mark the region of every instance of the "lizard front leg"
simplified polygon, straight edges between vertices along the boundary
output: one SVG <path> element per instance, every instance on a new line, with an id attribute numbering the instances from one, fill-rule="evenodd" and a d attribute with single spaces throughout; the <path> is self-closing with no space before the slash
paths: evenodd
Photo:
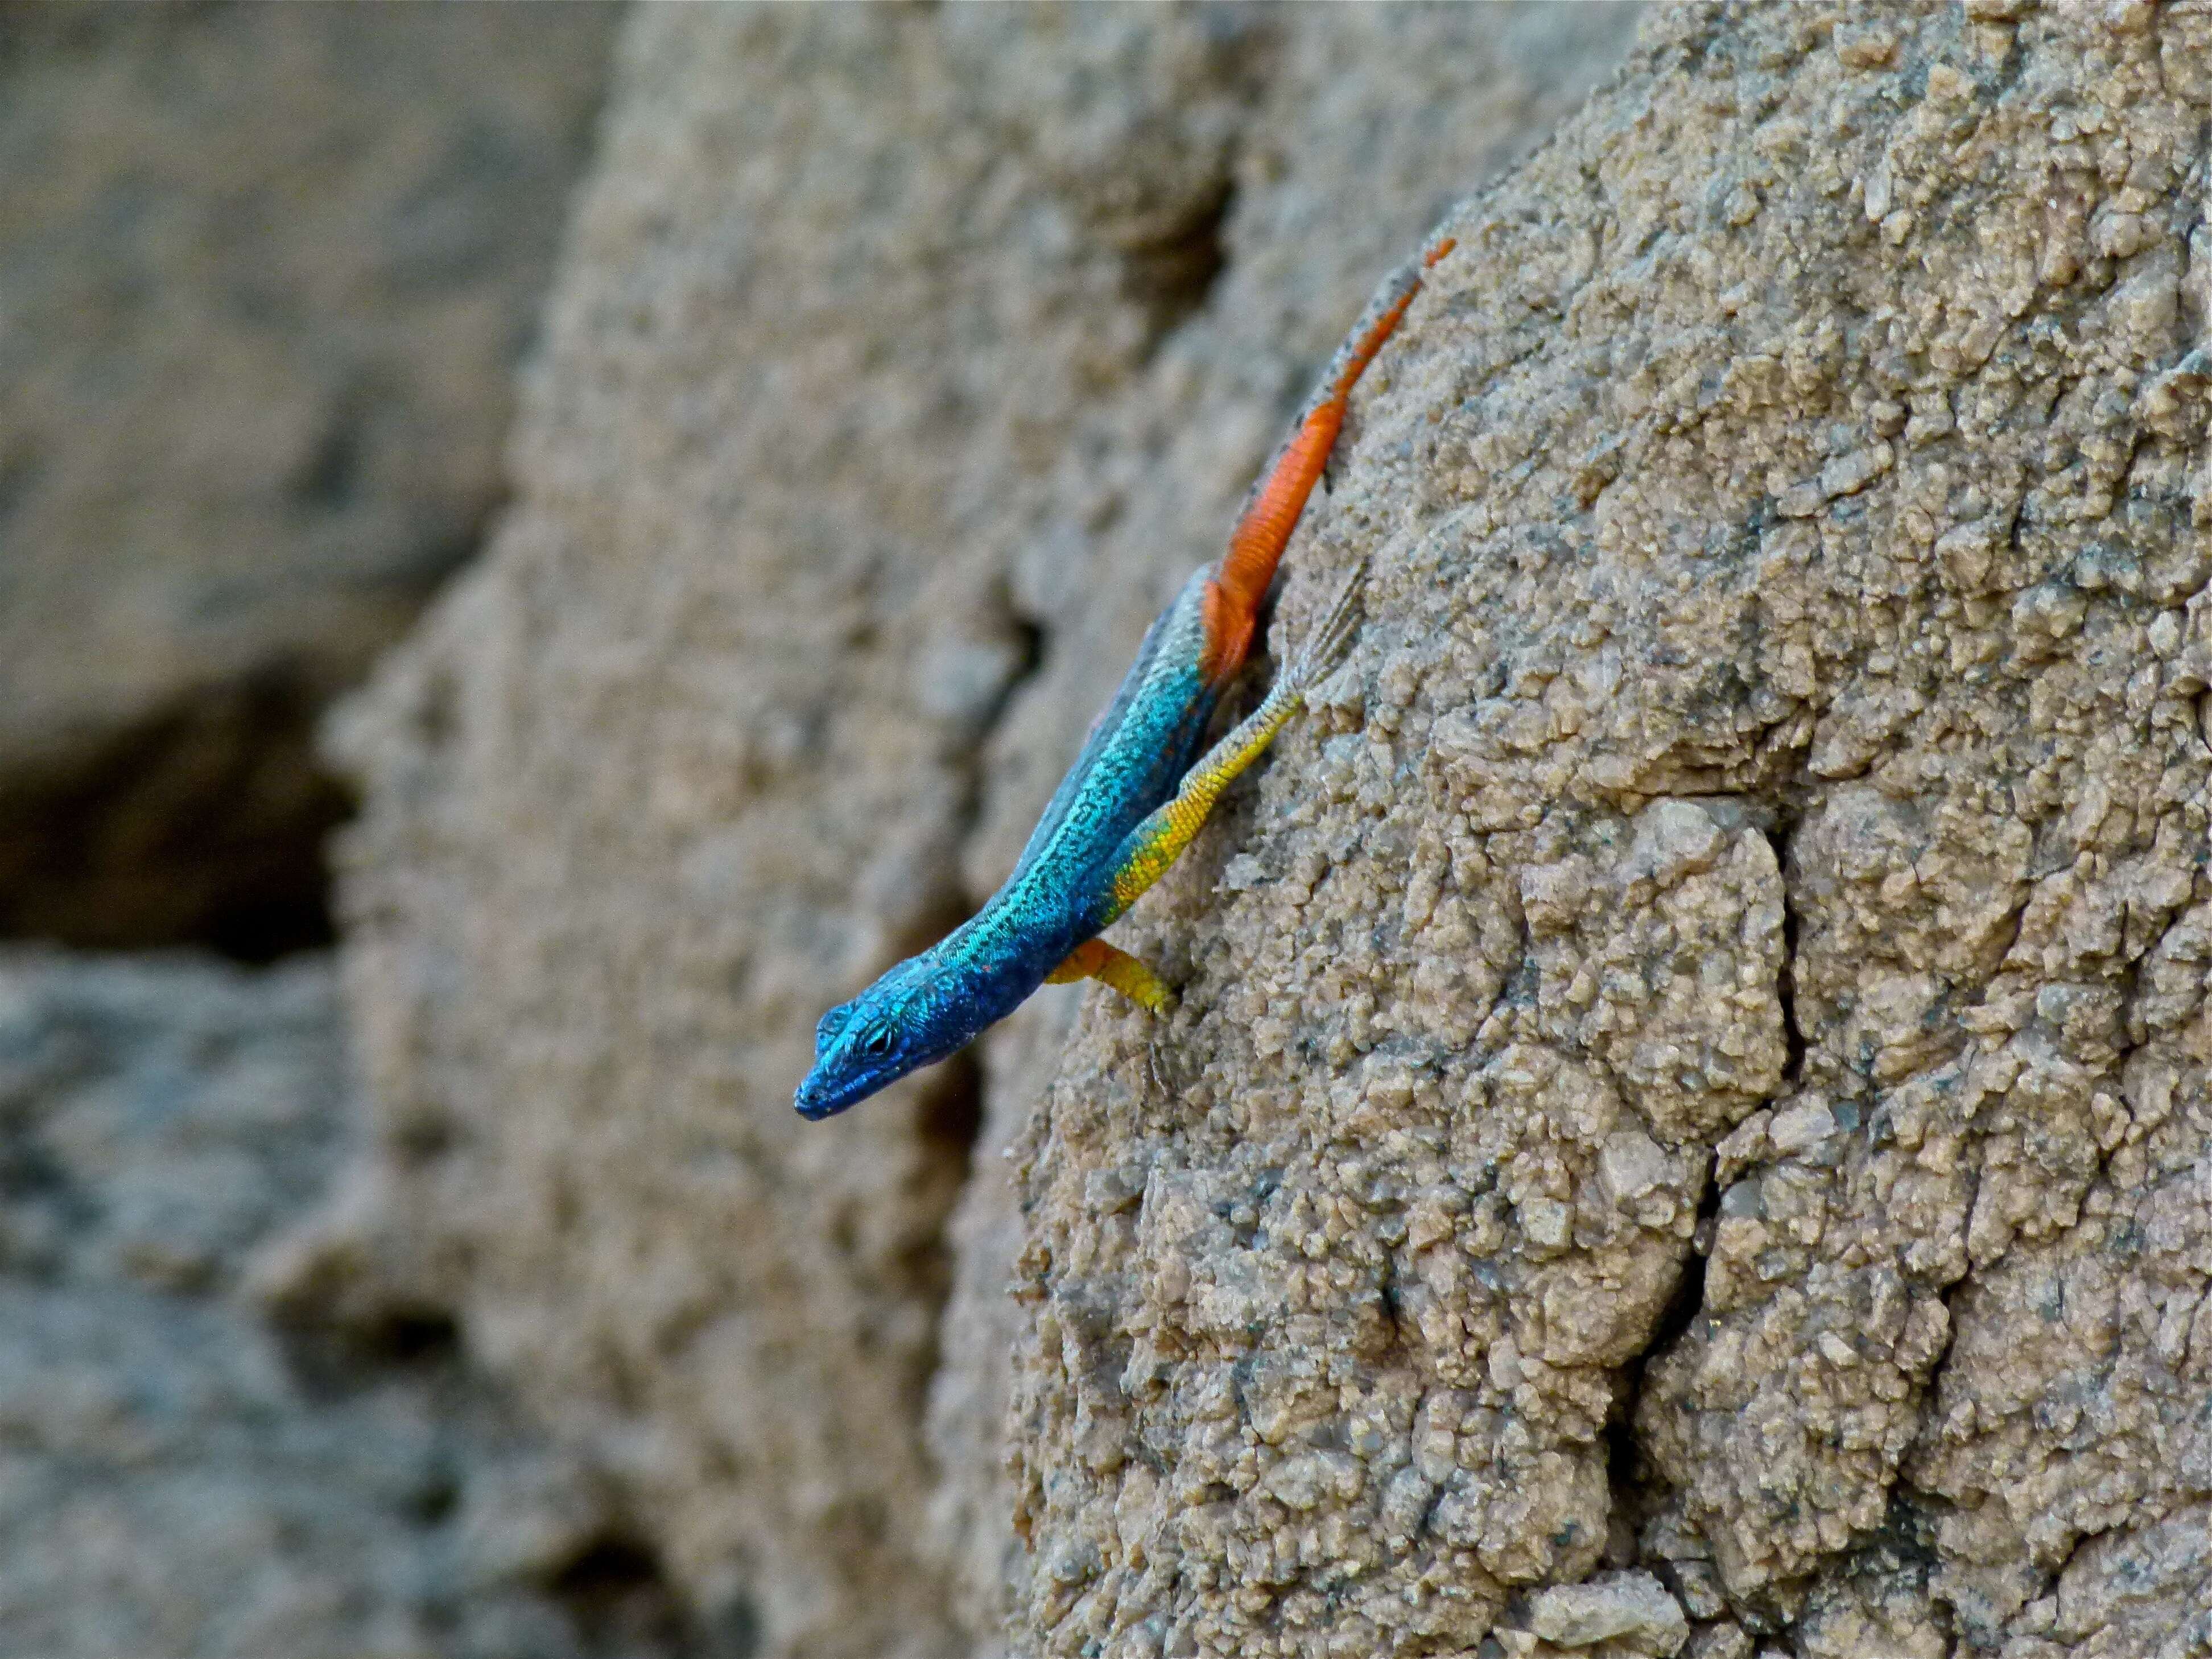
<path id="1" fill-rule="evenodd" d="M 1079 945 L 1046 978 L 1048 984 L 1068 983 L 1089 977 L 1100 981 L 1156 1015 L 1168 1012 L 1176 1000 L 1174 993 L 1147 964 L 1137 957 L 1096 937 Z"/>

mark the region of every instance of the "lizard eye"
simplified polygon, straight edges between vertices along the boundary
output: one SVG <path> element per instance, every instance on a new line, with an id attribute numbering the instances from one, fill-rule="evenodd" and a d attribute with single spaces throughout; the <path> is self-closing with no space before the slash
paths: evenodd
<path id="1" fill-rule="evenodd" d="M 863 1041 L 862 1048 L 865 1054 L 871 1058 L 881 1058 L 889 1054 L 893 1045 L 893 1034 L 888 1027 L 878 1027 L 867 1034 Z"/>

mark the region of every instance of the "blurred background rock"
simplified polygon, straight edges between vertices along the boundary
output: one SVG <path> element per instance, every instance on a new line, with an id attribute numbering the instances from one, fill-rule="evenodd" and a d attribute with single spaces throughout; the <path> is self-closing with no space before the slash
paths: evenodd
<path id="1" fill-rule="evenodd" d="M 532 337 L 571 183 L 585 159 L 607 70 L 615 10 L 582 4 L 538 7 L 17 5 L 0 9 L 0 933 L 112 947 L 194 941 L 256 958 L 329 939 L 319 844 L 345 800 L 310 757 L 319 709 L 404 631 L 431 592 L 477 546 L 505 491 L 501 459 L 516 368 Z"/>
<path id="2" fill-rule="evenodd" d="M 0 27 L 0 1651 L 56 1659 L 185 1656 L 641 1656 L 742 1652 L 742 1629 L 706 1630 L 684 1613 L 605 1492 L 459 1364 L 449 1321 L 431 1310 L 340 1336 L 307 1310 L 271 1318 L 255 1273 L 283 1269 L 286 1233 L 330 1193 L 358 1127 L 330 937 L 323 842 L 347 794 L 313 757 L 315 722 L 477 547 L 506 491 L 501 455 L 514 392 L 606 82 L 617 9 L 614 7 L 6 6 Z"/>
<path id="3" fill-rule="evenodd" d="M 315 1321 L 264 1318 L 252 1283 L 257 1251 L 282 1266 L 284 1233 L 330 1185 L 346 1150 L 351 1113 L 337 986 L 327 954 L 303 954 L 260 973 L 186 953 L 95 957 L 19 947 L 0 951 L 0 1651 L 48 1659 L 206 1655 L 585 1658 L 730 1652 L 687 1620 L 601 1489 L 457 1363 L 450 1327 L 434 1316 L 394 1321 L 363 1339 L 341 1338 Z"/>

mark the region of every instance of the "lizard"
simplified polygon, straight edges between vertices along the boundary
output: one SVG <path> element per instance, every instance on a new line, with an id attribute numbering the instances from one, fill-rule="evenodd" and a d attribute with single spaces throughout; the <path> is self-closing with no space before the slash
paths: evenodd
<path id="1" fill-rule="evenodd" d="M 1216 707 L 1244 665 L 1277 566 L 1342 429 L 1353 386 L 1401 322 L 1432 267 L 1456 246 L 1446 236 L 1388 277 L 1340 348 L 1244 503 L 1220 560 L 1196 570 L 1146 635 L 1133 665 L 1040 818 L 1008 878 L 971 918 L 933 946 L 893 966 L 858 996 L 828 1011 L 817 1027 L 815 1062 L 794 1096 L 798 1114 L 812 1121 L 838 1114 L 916 1069 L 949 1056 L 1048 984 L 1094 977 L 1157 1016 L 1171 1008 L 1175 994 L 1147 963 L 1097 937 L 1164 874 L 1198 833 L 1229 783 L 1255 761 L 1303 705 L 1308 691 L 1343 661 L 1352 643 L 1364 562 L 1257 708 L 1198 758 Z"/>

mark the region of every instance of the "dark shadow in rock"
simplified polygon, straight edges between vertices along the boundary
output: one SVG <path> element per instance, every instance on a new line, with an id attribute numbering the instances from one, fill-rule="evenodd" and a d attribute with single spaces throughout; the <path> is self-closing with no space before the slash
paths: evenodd
<path id="1" fill-rule="evenodd" d="M 17 773 L 0 793 L 0 937 L 38 939 L 88 949 L 136 949 L 198 944 L 252 963 L 330 944 L 333 938 L 323 842 L 351 806 L 345 791 L 314 760 L 312 738 L 320 701 L 295 675 L 274 669 L 238 684 L 215 689 L 59 766 Z"/>
<path id="2" fill-rule="evenodd" d="M 1148 337 L 1155 346 L 1206 304 L 1228 261 L 1224 234 L 1234 199 L 1234 184 L 1224 177 L 1218 188 L 1160 234 L 1124 249 L 1121 257 L 1121 279 L 1125 294 L 1146 312 Z"/>
<path id="3" fill-rule="evenodd" d="M 750 1659 L 759 1646 L 758 1620 L 750 1603 L 740 1596 L 712 1618 L 694 1618 L 667 1581 L 656 1554 L 632 1537 L 609 1534 L 595 1540 L 555 1576 L 547 1588 L 569 1614 L 582 1641 L 597 1652 L 629 1653 L 648 1648 L 696 1659 Z"/>

